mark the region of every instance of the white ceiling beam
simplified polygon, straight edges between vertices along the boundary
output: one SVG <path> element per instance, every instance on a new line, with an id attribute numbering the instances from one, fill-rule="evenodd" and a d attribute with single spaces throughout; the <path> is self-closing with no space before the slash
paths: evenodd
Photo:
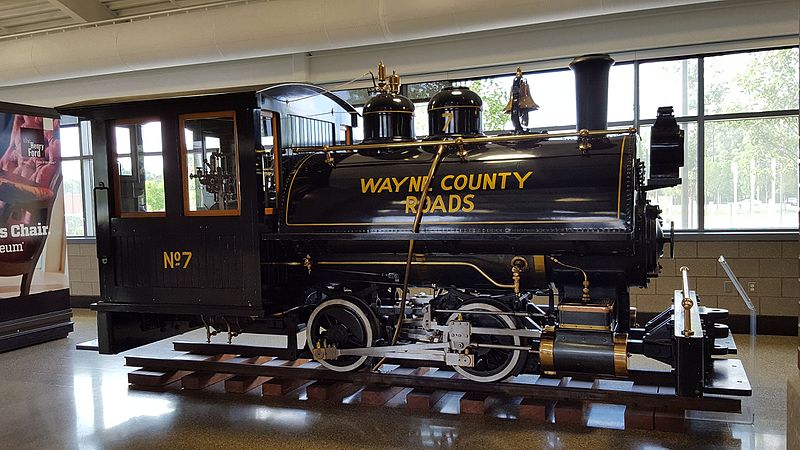
<path id="1" fill-rule="evenodd" d="M 98 0 L 47 0 L 52 4 L 77 21 L 87 23 L 111 19 L 116 18 L 115 14 Z"/>

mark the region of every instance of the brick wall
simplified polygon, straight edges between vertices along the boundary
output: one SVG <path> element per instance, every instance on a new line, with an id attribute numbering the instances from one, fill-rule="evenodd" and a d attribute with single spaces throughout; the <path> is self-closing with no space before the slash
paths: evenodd
<path id="1" fill-rule="evenodd" d="M 695 241 L 679 240 L 676 244 L 675 259 L 662 259 L 663 270 L 660 277 L 652 281 L 647 289 L 633 288 L 631 297 L 633 305 L 643 312 L 658 312 L 669 306 L 673 291 L 681 287 L 679 268 L 684 265 L 690 268 L 690 287 L 700 292 L 702 304 L 729 309 L 734 314 L 747 314 L 746 310 L 732 286 L 727 291 L 724 283 L 728 279 L 716 260 L 720 255 L 724 255 L 735 273 L 745 287 L 752 281 L 756 282 L 756 291 L 750 295 L 759 314 L 765 316 L 798 316 L 800 292 L 798 261 L 800 246 L 796 240 L 776 241 Z M 95 243 L 68 243 L 68 269 L 71 293 L 78 296 L 99 295 L 99 286 Z"/>
<path id="2" fill-rule="evenodd" d="M 647 289 L 632 288 L 632 302 L 641 312 L 658 312 L 669 306 L 674 290 L 681 289 L 680 266 L 688 266 L 690 288 L 699 292 L 703 305 L 725 308 L 733 314 L 748 314 L 747 310 L 733 287 L 724 283 L 729 280 L 717 260 L 720 255 L 724 256 L 746 290 L 749 282 L 755 282 L 755 292 L 748 292 L 760 316 L 798 316 L 800 309 L 798 302 L 800 291 L 798 260 L 800 245 L 797 240 L 771 241 L 758 240 L 720 241 L 705 241 L 677 240 L 674 259 L 661 259 L 663 269 L 660 278 L 652 280 Z"/>
<path id="3" fill-rule="evenodd" d="M 96 255 L 96 247 L 94 243 L 81 243 L 69 242 L 67 248 L 67 267 L 70 283 L 70 293 L 74 296 L 96 296 L 100 294 L 98 263 Z"/>

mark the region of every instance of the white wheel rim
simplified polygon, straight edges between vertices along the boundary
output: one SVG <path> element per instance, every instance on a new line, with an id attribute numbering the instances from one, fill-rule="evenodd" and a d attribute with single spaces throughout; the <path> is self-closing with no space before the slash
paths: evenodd
<path id="1" fill-rule="evenodd" d="M 486 377 L 478 376 L 472 373 L 467 372 L 463 367 L 457 366 L 452 366 L 456 372 L 469 379 L 481 382 L 491 382 L 503 379 L 510 375 L 519 361 L 521 354 L 521 350 L 512 351 L 512 356 L 506 367 L 501 371 L 495 374 Z M 473 311 L 480 310 L 494 312 L 503 312 L 494 305 L 483 303 L 470 303 L 458 309 L 462 311 Z M 501 320 L 511 329 L 517 328 L 509 316 L 503 315 L 496 316 Z M 521 341 L 519 336 L 513 336 L 514 345 L 521 346 Z M 454 320 L 456 320 L 458 313 L 453 313 L 448 320 L 448 323 Z"/>
<path id="2" fill-rule="evenodd" d="M 328 307 L 337 305 L 345 307 L 356 315 L 366 330 L 367 347 L 371 347 L 373 339 L 372 330 L 369 319 L 362 309 L 352 302 L 341 299 L 331 299 L 323 302 L 314 309 L 308 319 L 308 325 L 313 324 L 316 317 L 321 310 Z M 362 366 L 368 357 L 362 356 L 352 364 L 345 366 L 340 366 L 332 364 L 325 360 L 317 360 L 321 365 L 331 370 L 339 372 L 346 372 L 354 370 Z M 307 332 L 307 344 L 310 350 L 314 350 L 315 344 L 312 340 L 311 332 Z"/>

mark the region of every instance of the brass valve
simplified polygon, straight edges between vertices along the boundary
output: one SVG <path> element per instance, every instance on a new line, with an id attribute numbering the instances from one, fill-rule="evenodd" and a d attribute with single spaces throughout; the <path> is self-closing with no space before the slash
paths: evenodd
<path id="1" fill-rule="evenodd" d="M 527 269 L 528 264 L 526 259 L 519 256 L 515 256 L 512 260 L 511 264 L 512 266 L 512 274 L 513 286 L 514 292 L 516 297 L 519 298 L 521 294 L 520 281 L 520 274 Z"/>

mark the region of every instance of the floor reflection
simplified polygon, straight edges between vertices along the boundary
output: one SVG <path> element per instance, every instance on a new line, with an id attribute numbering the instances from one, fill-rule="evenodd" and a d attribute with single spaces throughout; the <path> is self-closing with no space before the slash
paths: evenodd
<path id="1" fill-rule="evenodd" d="M 645 449 L 713 447 L 755 449 L 784 447 L 785 378 L 792 368 L 790 355 L 796 348 L 796 338 L 759 338 L 757 362 L 744 362 L 763 371 L 753 376 L 755 396 L 749 401 L 757 417 L 754 424 L 705 421 L 693 421 L 685 433 L 674 433 L 614 430 L 624 421 L 624 407 L 599 405 L 589 408 L 589 428 L 574 428 L 516 420 L 518 401 L 496 403 L 489 416 L 467 417 L 458 414 L 458 394 L 448 394 L 437 404 L 435 413 L 406 413 L 401 402 L 390 402 L 391 407 L 359 407 L 357 393 L 350 404 L 337 405 L 307 401 L 301 391 L 285 398 L 263 399 L 257 391 L 242 395 L 224 394 L 220 385 L 201 392 L 181 392 L 178 387 L 163 393 L 129 390 L 123 356 L 102 356 L 92 352 L 74 350 L 75 344 L 94 337 L 94 319 L 91 313 L 76 311 L 76 332 L 67 339 L 4 354 L 0 360 L 0 396 L 4 410 L 0 417 L 0 440 L 6 448 L 188 448 L 295 448 L 347 449 L 409 448 L 420 449 L 531 448 L 559 449 L 564 448 L 628 448 Z M 169 342 L 150 347 L 147 351 L 170 353 Z"/>

